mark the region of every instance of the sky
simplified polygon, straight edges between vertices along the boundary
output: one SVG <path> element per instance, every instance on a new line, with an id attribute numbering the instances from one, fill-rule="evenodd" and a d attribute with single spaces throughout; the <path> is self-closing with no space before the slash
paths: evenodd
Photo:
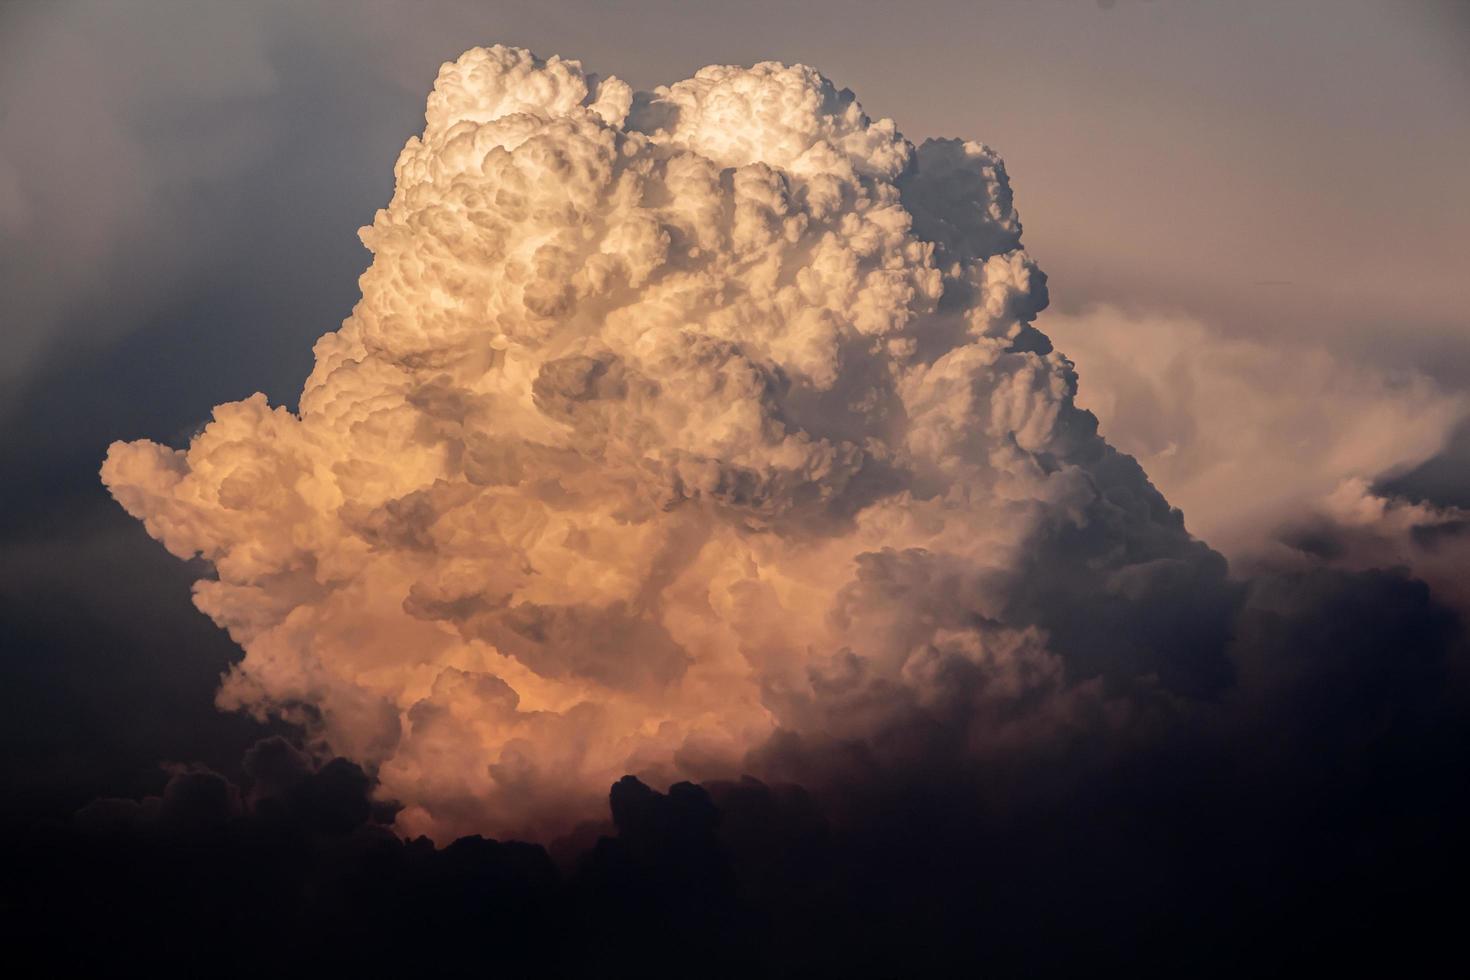
<path id="1" fill-rule="evenodd" d="M 1283 788 L 1322 768 L 1368 774 L 1319 788 L 1390 841 L 1383 855 L 1434 847 L 1435 831 L 1363 802 L 1389 789 L 1452 825 L 1463 798 L 1423 761 L 1453 745 L 1462 718 L 1470 503 L 1470 17 L 1461 3 L 8 3 L 0 7 L 0 650 L 9 824 L 279 811 L 318 838 L 387 824 L 443 846 L 464 833 L 533 840 L 558 860 L 603 831 L 614 841 L 557 887 L 554 918 L 626 878 L 660 882 L 648 915 L 675 915 L 685 858 L 774 910 L 774 848 L 840 870 L 805 882 L 828 899 L 842 876 L 950 895 L 955 882 L 894 842 L 896 814 L 970 813 L 972 781 L 998 788 L 973 819 L 1016 844 L 1014 864 L 995 872 L 1086 911 L 1074 944 L 1114 944 L 1163 914 L 1146 893 L 1114 924 L 1047 854 L 1054 841 L 998 813 L 1047 813 L 1062 836 L 1118 849 L 1116 865 L 1093 858 L 1085 875 L 1119 876 L 1187 858 L 1207 868 L 1172 895 L 1248 889 L 1203 840 L 1260 814 L 1313 819 Z M 745 335 L 700 304 L 682 310 L 718 340 L 761 352 L 667 355 L 660 361 L 620 331 L 608 308 L 586 297 L 633 289 L 647 317 L 685 301 L 634 259 L 651 249 L 632 220 L 601 250 L 481 273 L 540 277 L 546 292 L 520 301 L 491 284 L 466 294 L 501 322 L 525 398 L 485 390 L 458 320 L 392 311 L 431 309 L 465 282 L 413 254 L 481 255 L 473 230 L 434 225 L 401 154 L 442 64 L 497 42 L 573 59 L 640 92 L 688 78 L 705 65 L 810 64 L 916 146 L 932 136 L 984 141 L 982 192 L 1001 202 L 973 234 L 945 237 L 966 190 L 921 176 L 947 164 L 918 153 L 917 178 L 883 170 L 887 144 L 855 129 L 848 193 L 899 193 L 938 269 L 947 260 L 988 268 L 968 305 L 928 309 L 924 260 L 885 237 L 887 293 L 804 286 L 803 303 L 858 330 L 905 307 L 917 325 L 964 310 L 978 343 L 1012 344 L 987 370 L 1015 407 L 1007 441 L 972 445 L 945 371 L 976 353 L 954 338 L 837 359 L 810 318 L 759 308 Z M 536 473 L 566 490 L 631 475 L 585 505 L 571 528 L 583 537 L 521 554 L 550 583 L 512 608 L 470 602 L 465 576 L 492 576 L 512 558 L 478 542 L 510 534 L 452 492 L 381 507 L 367 477 L 335 539 L 339 502 L 194 509 L 170 474 L 275 466 L 275 445 L 319 471 L 394 466 L 413 488 L 459 479 L 487 506 L 565 512 L 511 479 L 435 470 L 415 424 L 375 443 L 351 428 L 309 429 L 245 399 L 331 416 L 366 390 L 437 425 L 470 426 L 427 405 L 485 398 L 526 442 L 491 445 L 451 433 L 485 467 Z M 706 108 L 713 97 L 689 88 L 683 130 L 595 79 L 583 85 L 615 124 L 727 168 L 761 161 L 805 180 L 823 166 L 763 143 L 743 157 L 728 135 L 778 123 Z M 351 316 L 350 341 L 398 368 L 449 364 L 408 394 L 374 376 L 330 380 L 336 360 L 312 344 Z M 756 281 L 735 243 L 651 259 L 711 288 Z M 917 357 L 898 423 L 823 394 L 860 392 L 895 357 Z M 997 444 L 1072 473 L 1129 517 L 1069 503 L 1083 490 L 997 459 Z M 588 478 L 530 447 L 544 415 L 602 467 Z M 1351 864 L 1327 843 L 1285 876 L 1314 897 Z M 957 825 L 934 829 L 938 849 L 968 871 L 1000 865 Z M 328 597 L 281 571 L 305 553 L 356 583 Z M 1190 825 L 1178 853 L 1160 854 L 1117 827 Z M 797 788 L 839 829 L 810 843 L 805 805 L 738 780 Z M 754 563 L 765 585 L 731 586 L 729 606 L 690 591 Z M 1181 777 L 1194 752 L 1232 774 L 1238 794 Z M 418 856 L 398 881 L 428 889 L 455 859 Z M 431 109 L 421 167 L 457 167 Z M 538 316 L 575 327 L 582 345 L 537 347 Z M 494 233 L 529 249 L 553 228 L 522 217 Z M 650 493 L 694 501 L 673 517 L 630 517 Z M 604 712 L 597 721 L 532 722 L 581 698 Z M 627 753 L 565 755 L 576 744 L 630 744 L 634 731 L 664 726 Z M 1003 972 L 1032 953 L 1022 929 L 995 954 Z M 1301 841 L 1284 830 L 1241 853 L 1293 853 Z M 927 516 L 916 503 L 964 495 L 972 509 Z M 710 389 L 757 414 L 703 415 Z M 1257 744 L 1289 746 L 1276 768 L 1247 765 Z M 1116 817 L 1116 829 L 1076 829 L 1087 807 Z M 725 673 L 737 655 L 756 665 L 748 691 Z M 615 387 L 637 409 L 581 407 Z M 714 603 L 731 639 L 693 626 Z M 816 232 L 791 230 L 791 254 L 811 257 Z M 464 777 L 491 757 L 523 774 Z M 1382 842 L 1356 823 L 1340 834 L 1370 851 Z M 1004 929 L 1032 915 L 1025 903 L 998 915 Z M 726 814 L 718 841 L 704 821 L 707 805 Z M 922 640 L 929 658 L 883 659 Z M 950 547 L 957 566 L 912 557 Z M 958 924 L 929 925 L 937 950 Z"/>

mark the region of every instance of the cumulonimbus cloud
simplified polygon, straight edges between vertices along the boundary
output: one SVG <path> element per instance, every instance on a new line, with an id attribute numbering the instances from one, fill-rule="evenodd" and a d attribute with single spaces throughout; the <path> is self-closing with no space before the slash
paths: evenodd
<path id="1" fill-rule="evenodd" d="M 1195 539 L 1136 464 L 1100 439 L 1093 416 L 1075 407 L 1073 365 L 1030 323 L 1046 302 L 1044 278 L 1025 251 L 1002 160 L 981 143 L 935 139 L 916 147 L 815 71 L 801 66 L 711 67 L 647 94 L 569 61 L 496 46 L 445 64 L 427 103 L 426 128 L 399 155 L 393 199 L 360 234 L 374 256 L 352 316 L 319 340 L 297 413 L 255 397 L 224 405 L 184 451 L 145 441 L 113 444 L 101 473 L 112 494 L 175 555 L 205 557 L 218 573 L 196 584 L 196 603 L 245 648 L 218 703 L 304 722 L 321 748 L 364 762 L 404 807 L 398 826 L 442 840 L 469 830 L 547 838 L 604 811 L 607 785 L 630 771 L 654 783 L 728 776 L 759 765 L 759 749 L 777 732 L 891 745 L 885 734 L 917 718 L 943 720 L 961 753 L 994 756 L 1085 726 L 1126 724 L 1125 688 L 1170 697 L 1209 694 L 1228 678 L 1224 649 L 1231 599 L 1223 559 Z"/>

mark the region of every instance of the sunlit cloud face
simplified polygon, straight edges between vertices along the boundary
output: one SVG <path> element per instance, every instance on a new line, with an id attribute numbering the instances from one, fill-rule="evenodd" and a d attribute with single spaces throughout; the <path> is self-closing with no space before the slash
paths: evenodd
<path id="1" fill-rule="evenodd" d="M 574 63 L 501 47 L 472 50 L 439 72 L 422 133 L 398 157 L 394 197 L 360 235 L 374 256 L 352 316 L 321 340 L 296 415 L 257 396 L 222 406 L 185 451 L 145 441 L 113 444 L 101 474 L 118 501 L 176 556 L 203 555 L 218 572 L 195 586 L 196 603 L 246 649 L 218 703 L 304 722 L 321 747 L 375 766 L 385 794 L 406 804 L 398 826 L 442 840 L 468 831 L 547 838 L 604 812 L 607 785 L 629 771 L 656 782 L 733 775 L 760 764 L 757 750 L 778 730 L 892 746 L 884 735 L 921 717 L 950 731 L 964 754 L 1005 754 L 1083 726 L 1127 724 L 1124 688 L 1193 696 L 1222 684 L 1228 596 L 1222 559 L 1196 541 L 1134 463 L 1110 449 L 1074 401 L 1073 366 L 1029 323 L 1045 305 L 1044 279 L 1024 251 L 1002 161 L 980 143 L 931 141 L 918 148 L 808 67 L 714 67 L 647 94 Z"/>

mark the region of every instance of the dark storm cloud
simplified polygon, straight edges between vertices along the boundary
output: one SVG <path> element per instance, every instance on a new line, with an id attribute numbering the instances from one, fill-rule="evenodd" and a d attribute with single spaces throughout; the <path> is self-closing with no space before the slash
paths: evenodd
<path id="1" fill-rule="evenodd" d="M 1402 497 L 1415 502 L 1423 502 L 1443 507 L 1470 508 L 1470 418 L 1456 428 L 1441 451 L 1428 459 L 1404 472 L 1382 478 L 1375 487 L 1376 491 L 1389 496 Z"/>
<path id="2" fill-rule="evenodd" d="M 291 975 L 326 969 L 451 974 L 482 968 L 572 976 L 912 976 L 1241 975 L 1425 969 L 1457 945 L 1455 883 L 1470 867 L 1461 828 L 1470 798 L 1464 628 L 1421 584 L 1399 573 L 1314 571 L 1260 576 L 1249 583 L 1232 620 L 1234 681 L 1215 701 L 1177 704 L 1107 744 L 1091 739 L 983 764 L 952 750 L 956 720 L 921 708 L 889 734 L 910 747 L 886 758 L 882 740 L 820 741 L 778 735 L 763 752 L 794 782 L 678 783 L 662 794 L 629 776 L 611 787 L 606 825 L 590 825 L 550 848 L 467 837 L 444 848 L 396 838 L 376 824 L 369 776 L 344 759 L 317 766 L 280 738 L 250 750 L 243 790 L 208 769 L 177 767 L 159 798 L 91 803 L 65 828 L 14 838 L 4 900 L 30 940 L 52 941 L 53 964 L 114 963 L 147 954 L 165 974 L 199 968 L 230 975 L 264 968 Z"/>

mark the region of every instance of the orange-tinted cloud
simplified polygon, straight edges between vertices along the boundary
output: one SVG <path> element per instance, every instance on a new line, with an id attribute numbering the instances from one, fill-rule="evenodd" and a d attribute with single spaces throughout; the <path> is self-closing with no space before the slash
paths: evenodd
<path id="1" fill-rule="evenodd" d="M 1138 467 L 1099 439 L 1093 416 L 1074 407 L 1074 368 L 1030 323 L 1046 302 L 1044 278 L 1024 250 L 1003 164 L 982 144 L 941 139 L 917 147 L 809 67 L 703 68 L 693 78 L 642 94 L 569 61 L 501 47 L 472 50 L 439 72 L 423 131 L 399 156 L 393 199 L 360 234 L 374 256 L 352 316 L 322 339 L 296 415 L 257 396 L 222 406 L 185 451 L 145 441 L 113 444 L 101 474 L 118 501 L 176 556 L 203 555 L 219 574 L 196 584 L 196 602 L 247 651 L 219 694 L 220 705 L 302 721 L 322 747 L 372 766 L 386 794 L 404 802 L 400 828 L 444 838 L 473 830 L 547 838 L 602 810 L 607 785 L 629 771 L 655 782 L 737 775 L 777 729 L 864 740 L 920 712 L 953 725 L 965 753 L 1001 754 L 1081 726 L 1126 724 L 1118 684 L 1193 695 L 1224 682 L 1225 563 L 1194 539 Z"/>

